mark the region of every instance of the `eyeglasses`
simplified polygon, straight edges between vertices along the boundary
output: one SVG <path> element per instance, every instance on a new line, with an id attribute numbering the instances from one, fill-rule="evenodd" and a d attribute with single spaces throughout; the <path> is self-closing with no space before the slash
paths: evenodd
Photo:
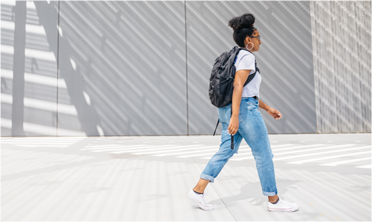
<path id="1" fill-rule="evenodd" d="M 260 36 L 251 36 L 251 38 L 258 38 L 259 42 L 260 40 Z"/>

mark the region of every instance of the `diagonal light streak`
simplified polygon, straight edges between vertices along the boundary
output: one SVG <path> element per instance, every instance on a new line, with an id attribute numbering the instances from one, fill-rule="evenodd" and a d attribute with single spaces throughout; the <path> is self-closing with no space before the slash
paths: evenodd
<path id="1" fill-rule="evenodd" d="M 347 145 L 333 146 L 329 147 L 325 147 L 313 149 L 302 150 L 290 152 L 280 153 L 276 153 L 274 154 L 275 156 L 287 154 L 294 153 L 307 152 L 309 151 L 320 150 L 332 148 L 337 148 L 346 146 L 355 145 L 353 144 L 345 144 Z M 325 153 L 329 153 L 327 152 L 322 152 L 320 153 L 310 154 L 295 156 L 294 157 L 308 156 L 313 155 L 317 155 Z M 292 158 L 292 156 L 288 157 L 280 158 L 275 158 L 275 160 L 280 160 L 290 158 Z M 248 157 L 247 158 L 237 159 L 234 160 L 250 159 L 253 159 L 253 157 Z M 343 152 L 339 150 L 335 151 L 329 151 L 332 152 Z"/>
<path id="2" fill-rule="evenodd" d="M 201 146 L 197 145 L 193 145 L 194 147 L 190 146 L 182 146 L 182 148 L 187 147 L 189 147 L 184 149 L 168 150 L 162 151 L 146 152 L 139 152 L 141 153 L 136 152 L 136 154 L 149 154 L 160 153 L 164 153 L 164 152 L 168 153 L 176 151 L 186 150 L 198 148 L 198 149 L 200 148 L 204 148 Z M 169 148 L 173 148 L 175 147 L 171 147 Z M 197 147 L 194 146 L 199 146 Z"/>
<path id="3" fill-rule="evenodd" d="M 331 156 L 321 158 L 311 159 L 306 160 L 302 161 L 289 162 L 289 163 L 294 164 L 300 164 L 308 162 L 318 161 L 319 160 L 330 159 L 339 157 L 348 156 L 361 155 L 359 154 L 371 153 L 371 151 L 365 151 L 367 152 L 351 153 L 341 155 Z M 369 148 L 371 147 L 359 147 L 361 148 L 351 149 L 344 150 L 342 151 L 355 150 Z M 339 152 L 337 151 L 332 151 L 335 152 Z M 326 152 L 326 153 L 330 153 L 331 152 Z M 324 153 L 320 153 L 320 154 L 324 154 Z"/>
<path id="4" fill-rule="evenodd" d="M 320 165 L 327 166 L 335 166 L 340 165 L 346 163 L 359 162 L 357 161 L 370 160 L 371 158 L 372 157 L 367 157 L 365 158 L 355 159 L 343 161 L 336 162 L 324 164 L 320 164 Z"/>

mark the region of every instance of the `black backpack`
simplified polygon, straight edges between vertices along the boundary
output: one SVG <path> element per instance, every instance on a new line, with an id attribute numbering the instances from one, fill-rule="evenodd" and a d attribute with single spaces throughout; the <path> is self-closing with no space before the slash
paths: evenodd
<path id="1" fill-rule="evenodd" d="M 213 106 L 219 107 L 223 107 L 227 105 L 232 102 L 233 86 L 235 74 L 236 70 L 234 64 L 237 56 L 240 50 L 245 50 L 250 52 L 246 49 L 235 46 L 230 51 L 222 53 L 219 57 L 216 58 L 212 70 L 210 78 L 209 91 L 209 97 Z M 249 76 L 245 83 L 243 87 L 247 85 L 254 77 L 258 69 L 256 61 L 255 62 L 256 70 L 254 74 L 249 75 Z"/>
<path id="2" fill-rule="evenodd" d="M 236 69 L 234 63 L 235 65 L 236 58 L 240 50 L 245 50 L 249 52 L 247 49 L 236 46 L 229 51 L 224 52 L 220 56 L 216 58 L 212 70 L 210 78 L 209 91 L 209 97 L 213 106 L 219 107 L 223 107 L 227 105 L 232 102 L 233 86 Z M 259 69 L 255 60 L 255 73 L 249 75 L 243 87 L 247 85 L 254 77 Z M 213 135 L 214 136 L 219 123 L 219 118 Z M 231 143 L 231 147 L 233 150 L 233 135 L 232 138 Z"/>

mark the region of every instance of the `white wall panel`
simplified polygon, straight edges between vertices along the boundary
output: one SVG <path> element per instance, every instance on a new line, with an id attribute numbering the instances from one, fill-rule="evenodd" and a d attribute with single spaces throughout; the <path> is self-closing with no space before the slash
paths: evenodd
<path id="1" fill-rule="evenodd" d="M 334 1 L 329 2 L 325 1 L 311 1 L 311 8 L 312 36 L 314 62 L 315 90 L 317 109 L 317 119 L 318 133 L 346 133 L 371 132 L 371 2 L 355 1 L 338 2 Z"/>

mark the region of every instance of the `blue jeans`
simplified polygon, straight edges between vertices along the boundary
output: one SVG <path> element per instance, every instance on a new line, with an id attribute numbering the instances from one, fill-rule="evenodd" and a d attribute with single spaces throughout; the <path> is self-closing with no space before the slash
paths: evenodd
<path id="1" fill-rule="evenodd" d="M 201 174 L 200 178 L 208 180 L 212 183 L 229 159 L 236 153 L 237 153 L 241 142 L 243 138 L 251 149 L 254 157 L 263 193 L 266 196 L 273 196 L 277 194 L 277 191 L 275 178 L 274 165 L 272 159 L 274 156 L 272 152 L 268 135 L 267 129 L 260 112 L 258 110 L 258 100 L 252 97 L 243 97 L 241 101 L 239 116 L 239 127 L 237 132 L 234 136 L 234 149 L 231 149 L 231 136 L 228 132 L 228 128 L 231 116 L 231 103 L 224 107 L 218 108 L 219 119 L 222 124 L 221 144 L 218 152 L 216 152 L 209 161 L 204 170 Z"/>

